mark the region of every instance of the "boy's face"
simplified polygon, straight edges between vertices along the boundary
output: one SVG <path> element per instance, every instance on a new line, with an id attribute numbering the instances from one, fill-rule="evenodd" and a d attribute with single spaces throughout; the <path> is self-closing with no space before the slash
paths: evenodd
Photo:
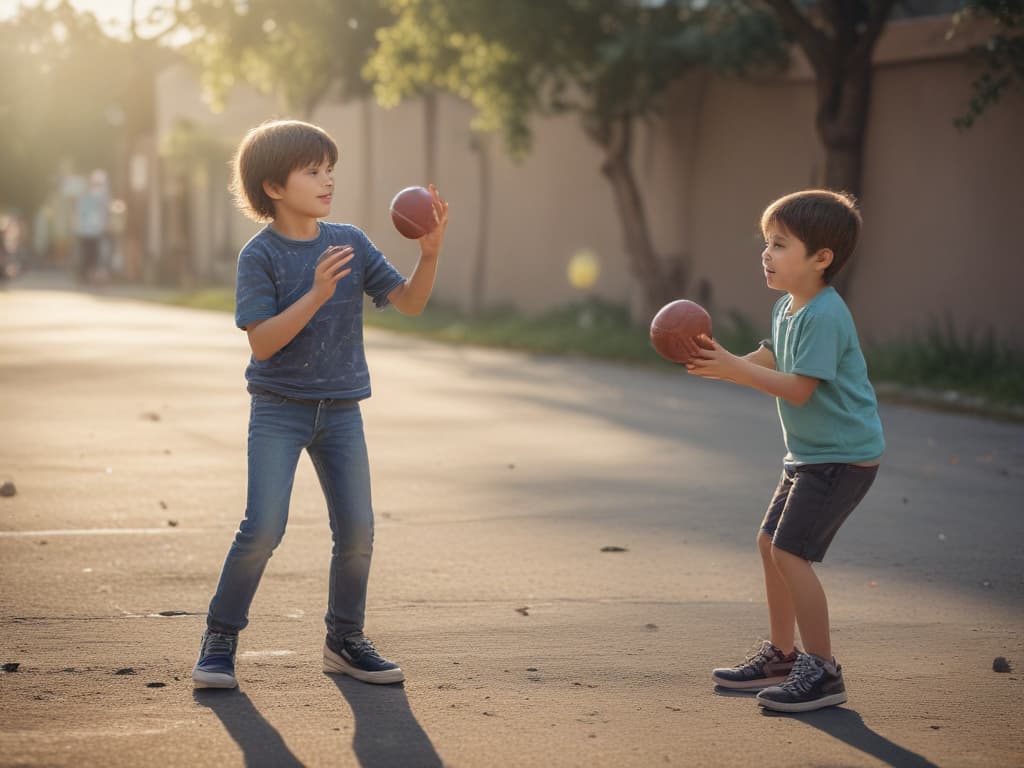
<path id="1" fill-rule="evenodd" d="M 266 191 L 275 202 L 276 218 L 286 215 L 318 219 L 327 216 L 330 212 L 334 187 L 334 168 L 326 157 L 320 162 L 297 168 L 291 171 L 283 187 L 265 184 Z"/>
<path id="2" fill-rule="evenodd" d="M 769 288 L 794 294 L 804 294 L 818 291 L 824 284 L 824 272 L 831 262 L 832 256 L 831 251 L 824 250 L 812 255 L 808 254 L 806 245 L 797 237 L 784 228 L 776 224 L 768 225 L 765 235 L 766 239 L 765 248 L 761 255 L 762 263 L 767 284 Z"/>

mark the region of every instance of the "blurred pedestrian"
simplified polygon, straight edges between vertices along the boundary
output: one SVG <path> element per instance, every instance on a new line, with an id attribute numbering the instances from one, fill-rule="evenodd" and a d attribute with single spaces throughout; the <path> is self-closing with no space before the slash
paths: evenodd
<path id="1" fill-rule="evenodd" d="M 95 282 L 100 275 L 104 242 L 109 221 L 110 195 L 105 171 L 96 168 L 90 175 L 88 184 L 83 194 L 77 199 L 75 222 L 78 253 L 77 276 L 78 282 L 88 284 Z"/>
<path id="2" fill-rule="evenodd" d="M 21 217 L 15 212 L 0 215 L 0 283 L 12 280 L 19 275 L 22 266 L 25 247 L 23 235 L 23 229 Z"/>

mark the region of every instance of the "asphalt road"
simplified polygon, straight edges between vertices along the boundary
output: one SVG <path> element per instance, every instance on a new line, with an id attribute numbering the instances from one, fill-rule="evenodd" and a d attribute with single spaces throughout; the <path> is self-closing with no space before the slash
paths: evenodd
<path id="1" fill-rule="evenodd" d="M 754 534 L 781 467 L 781 437 L 772 401 L 756 393 L 661 370 L 444 346 L 371 330 L 366 337 L 375 394 L 364 406 L 378 524 L 366 632 L 407 671 L 405 686 L 373 687 L 325 675 L 319 670 L 330 541 L 324 505 L 308 458 L 300 464 L 287 535 L 268 567 L 239 650 L 240 690 L 193 692 L 190 677 L 206 607 L 244 503 L 247 345 L 227 314 L 170 308 L 109 296 L 14 287 L 0 293 L 0 481 L 13 481 L 17 495 L 0 498 L 0 662 L 18 669 L 0 675 L 0 764 L 39 766 L 761 766 L 1020 766 L 1024 761 L 1021 715 L 1024 698 L 1024 426 L 895 406 L 882 406 L 889 449 L 875 488 L 838 536 L 820 573 L 830 595 L 835 651 L 846 672 L 848 705 L 802 716 L 766 715 L 749 697 L 715 693 L 709 669 L 737 661 L 767 631 Z M 1000 655 L 1012 664 L 1009 674 L 992 671 Z"/>

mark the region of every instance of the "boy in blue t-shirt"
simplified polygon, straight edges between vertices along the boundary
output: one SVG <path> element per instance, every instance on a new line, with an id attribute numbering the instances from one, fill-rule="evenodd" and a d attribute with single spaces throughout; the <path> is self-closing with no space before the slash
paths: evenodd
<path id="1" fill-rule="evenodd" d="M 331 212 L 337 145 L 321 128 L 300 121 L 269 121 L 248 132 L 235 155 L 233 189 L 240 207 L 255 221 L 270 222 L 243 247 L 238 258 L 235 325 L 246 331 L 253 355 L 246 371 L 251 404 L 248 438 L 248 487 L 246 512 L 227 555 L 210 609 L 193 678 L 196 687 L 236 688 L 234 665 L 239 632 L 247 626 L 249 608 L 269 558 L 284 534 L 297 463 L 303 449 L 310 455 L 326 499 L 332 540 L 323 670 L 371 683 L 395 683 L 405 679 L 400 666 L 382 657 L 362 632 L 374 531 L 369 468 L 359 401 L 370 396 L 370 384 L 363 346 L 363 293 L 370 295 L 379 308 L 392 303 L 402 314 L 421 314 L 431 294 L 448 219 L 448 207 L 431 184 L 437 227 L 419 240 L 421 255 L 410 279 L 405 279 L 357 227 L 320 221 Z"/>
<path id="2" fill-rule="evenodd" d="M 829 191 L 811 190 L 788 195 L 770 204 L 762 216 L 761 227 L 766 243 L 761 259 L 768 287 L 785 292 L 772 309 L 772 338 L 744 358 L 733 355 L 707 336 L 689 342 L 694 361 L 686 365 L 690 374 L 746 385 L 776 397 L 787 452 L 781 479 L 759 530 L 758 543 L 763 566 L 771 636 L 736 667 L 714 669 L 712 678 L 719 687 L 757 691 L 760 706 L 784 712 L 804 712 L 847 701 L 841 668 L 832 656 L 827 599 L 811 563 L 821 562 L 836 532 L 867 492 L 875 478 L 885 445 L 876 402 L 851 314 L 841 296 L 828 284 L 854 253 L 862 221 L 851 197 Z M 804 650 L 796 649 L 794 623 L 798 627 Z"/>

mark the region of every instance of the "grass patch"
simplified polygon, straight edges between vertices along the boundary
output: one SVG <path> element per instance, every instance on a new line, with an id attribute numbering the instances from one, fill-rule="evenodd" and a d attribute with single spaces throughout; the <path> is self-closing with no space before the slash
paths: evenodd
<path id="1" fill-rule="evenodd" d="M 366 325 L 450 343 L 507 348 L 546 354 L 580 356 L 654 366 L 673 365 L 661 360 L 651 347 L 647 329 L 632 323 L 626 308 L 593 298 L 529 316 L 508 308 L 490 310 L 473 319 L 453 307 L 433 300 L 421 317 L 407 317 L 391 309 L 381 312 L 368 305 L 364 314 Z M 906 390 L 926 390 L 940 394 L 954 392 L 983 401 L 979 404 L 1024 408 L 1024 350 L 997 342 L 991 335 L 980 338 L 958 336 L 949 324 L 944 328 L 937 328 L 922 338 L 882 344 L 865 344 L 865 351 L 872 382 Z M 728 349 L 740 355 L 754 349 L 765 334 L 743 316 L 733 313 L 715 319 L 715 337 Z M 234 312 L 234 295 L 230 289 L 218 288 L 168 295 L 160 300 L 175 305 Z"/>
<path id="2" fill-rule="evenodd" d="M 865 351 L 872 381 L 891 382 L 907 387 L 941 391 L 950 391 L 983 398 L 993 403 L 1019 406 L 1024 405 L 1024 350 L 999 342 L 990 334 L 980 338 L 970 335 L 960 337 L 949 324 L 944 328 L 933 328 L 924 338 L 901 342 L 868 345 Z"/>
<path id="3" fill-rule="evenodd" d="M 208 288 L 187 292 L 172 293 L 161 299 L 162 302 L 174 305 L 200 309 L 228 311 L 234 314 L 235 306 L 235 297 L 233 289 L 223 288 Z"/>
<path id="4" fill-rule="evenodd" d="M 507 348 L 547 354 L 570 354 L 603 359 L 637 362 L 651 362 L 654 355 L 645 330 L 631 324 L 626 310 L 603 301 L 590 300 L 551 310 L 538 315 L 526 316 L 508 308 L 490 310 L 472 319 L 452 307 L 434 303 L 419 317 L 407 317 L 393 311 L 378 312 L 371 310 L 365 314 L 366 325 L 393 330 L 452 343 Z"/>
<path id="5" fill-rule="evenodd" d="M 648 328 L 632 323 L 627 308 L 596 298 L 590 298 L 528 317 L 510 308 L 490 310 L 475 318 L 469 318 L 455 308 L 432 302 L 420 317 L 408 317 L 393 311 L 379 312 L 367 310 L 366 325 L 394 330 L 452 343 L 508 348 L 540 353 L 576 355 L 601 359 L 662 366 L 675 365 L 660 358 L 651 345 Z M 715 325 L 715 337 L 728 348 L 747 351 L 753 350 L 762 336 L 740 316 L 731 314 L 726 321 Z"/>

